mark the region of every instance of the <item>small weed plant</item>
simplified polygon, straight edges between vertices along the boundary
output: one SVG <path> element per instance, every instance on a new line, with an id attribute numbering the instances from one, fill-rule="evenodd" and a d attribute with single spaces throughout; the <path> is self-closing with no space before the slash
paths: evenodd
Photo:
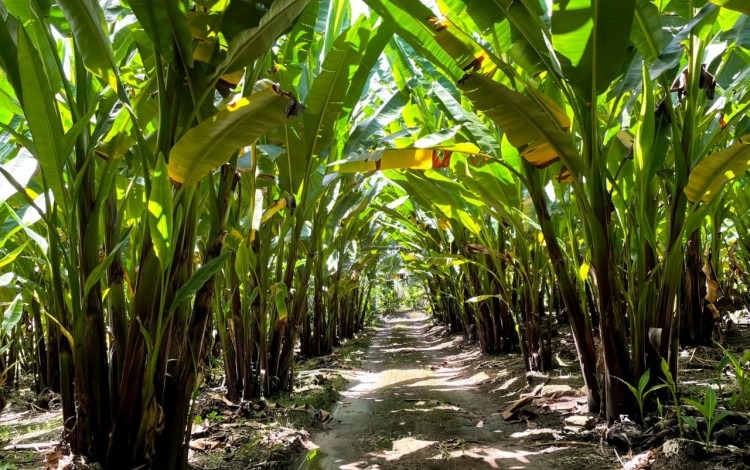
<path id="1" fill-rule="evenodd" d="M 661 369 L 664 377 L 663 379 L 667 389 L 669 390 L 674 402 L 676 416 L 678 420 L 678 423 L 680 436 L 684 436 L 683 418 L 677 394 L 677 386 L 668 364 L 664 358 L 662 358 L 661 365 Z"/>
<path id="2" fill-rule="evenodd" d="M 726 349 L 724 349 L 724 356 L 720 362 L 719 367 L 720 374 L 724 372 L 727 366 L 731 366 L 730 374 L 733 375 L 739 388 L 732 396 L 729 405 L 730 408 L 739 408 L 745 411 L 750 411 L 750 371 L 747 366 L 750 362 L 750 350 L 746 351 L 741 357 L 738 357 Z"/>
<path id="3" fill-rule="evenodd" d="M 641 423 L 643 423 L 644 417 L 643 410 L 646 397 L 653 392 L 667 387 L 667 383 L 660 384 L 647 388 L 650 380 L 650 369 L 647 369 L 640 378 L 637 387 L 621 379 L 617 379 L 624 383 L 629 389 L 636 399 L 639 407 L 640 419 Z"/>
<path id="4" fill-rule="evenodd" d="M 722 420 L 728 416 L 728 412 L 716 410 L 717 398 L 715 391 L 711 387 L 707 387 L 704 396 L 703 402 L 691 399 L 682 399 L 685 404 L 695 407 L 698 411 L 706 420 L 706 429 L 704 437 L 706 448 L 708 449 L 712 432 L 715 426 Z M 685 420 L 693 427 L 700 433 L 697 422 L 694 417 L 686 416 Z"/>

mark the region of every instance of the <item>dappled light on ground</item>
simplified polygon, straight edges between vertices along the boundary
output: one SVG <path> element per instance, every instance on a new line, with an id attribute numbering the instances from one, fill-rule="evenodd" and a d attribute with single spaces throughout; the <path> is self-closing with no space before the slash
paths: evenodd
<path id="1" fill-rule="evenodd" d="M 351 469 L 362 470 L 434 468 L 459 469 L 492 468 L 540 468 L 542 460 L 563 447 L 524 446 L 514 434 L 528 429 L 525 423 L 511 424 L 500 417 L 504 405 L 513 400 L 526 384 L 523 375 L 519 376 L 518 357 L 482 358 L 475 347 L 466 347 L 460 337 L 446 337 L 443 330 L 433 327 L 425 314 L 410 312 L 384 319 L 364 357 L 363 370 L 355 373 L 333 415 L 340 425 L 310 437 L 318 448 L 300 468 L 317 469 Z M 479 366 L 491 361 L 495 370 L 478 370 Z"/>
<path id="2" fill-rule="evenodd" d="M 421 440 L 409 437 L 392 442 L 393 446 L 391 450 L 382 451 L 382 452 L 371 453 L 372 456 L 379 459 L 383 459 L 387 461 L 392 461 L 397 460 L 404 456 L 429 447 L 435 444 L 437 441 L 431 441 Z"/>
<path id="3" fill-rule="evenodd" d="M 540 455 L 546 451 L 532 452 L 520 450 L 510 451 L 487 447 L 472 447 L 472 448 L 450 452 L 448 459 L 466 458 L 466 457 L 483 461 L 491 468 L 501 468 L 497 461 L 509 460 L 526 465 L 532 463 L 527 457 L 534 455 Z M 559 448 L 550 450 L 552 451 L 559 450 Z"/>

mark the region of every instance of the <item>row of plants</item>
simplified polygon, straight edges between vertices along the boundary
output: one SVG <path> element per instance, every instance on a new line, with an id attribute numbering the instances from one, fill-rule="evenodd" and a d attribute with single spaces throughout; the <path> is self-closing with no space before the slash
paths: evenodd
<path id="1" fill-rule="evenodd" d="M 627 386 L 649 369 L 652 384 L 664 378 L 659 365 L 664 358 L 676 377 L 679 346 L 709 343 L 720 329 L 719 297 L 745 305 L 736 255 L 743 238 L 743 182 L 737 182 L 722 193 L 722 186 L 747 170 L 747 59 L 742 6 L 732 2 L 567 2 L 561 3 L 444 1 L 438 14 L 420 3 L 367 1 L 423 59 L 416 64 L 440 102 L 442 89 L 456 89 L 461 93 L 460 106 L 440 103 L 460 125 L 455 138 L 432 148 L 445 154 L 433 167 L 449 166 L 452 171 L 428 170 L 423 173 L 384 173 L 408 192 L 431 221 L 418 226 L 402 220 L 402 226 L 422 243 L 426 237 L 435 242 L 413 258 L 432 288 L 436 308 L 448 323 L 463 321 L 463 330 L 475 328 L 484 350 L 492 351 L 515 333 L 530 368 L 540 368 L 546 361 L 538 311 L 564 306 L 575 340 L 592 411 L 602 409 L 610 421 L 636 410 Z M 598 330 L 604 365 L 599 378 L 593 330 Z M 436 263 L 435 254 L 451 259 Z M 474 156 L 456 156 L 455 150 Z M 466 108 L 477 113 L 467 118 Z"/>
<path id="2" fill-rule="evenodd" d="M 97 2 L 93 0 L 30 1 L 0 3 L 0 119 L 0 301 L 9 303 L 3 330 L 3 370 L 34 372 L 36 389 L 60 392 L 67 440 L 74 452 L 113 467 L 185 468 L 192 408 L 209 350 L 221 351 L 229 399 L 247 399 L 292 390 L 295 357 L 322 355 L 361 328 L 372 310 L 394 308 L 403 269 L 420 282 L 435 317 L 473 339 L 488 353 L 522 352 L 530 371 L 552 367 L 551 331 L 558 320 L 570 323 L 592 413 L 601 410 L 610 421 L 643 408 L 628 387 L 647 376 L 640 394 L 678 376 L 679 346 L 711 342 L 727 304 L 745 305 L 749 247 L 745 217 L 750 207 L 744 173 L 748 166 L 748 12 L 740 1 L 621 1 L 441 0 L 436 9 L 408 0 L 366 0 L 368 14 L 357 16 L 344 0 L 229 0 Z"/>
<path id="3" fill-rule="evenodd" d="M 3 364 L 34 374 L 36 391 L 50 389 L 60 393 L 65 427 L 63 436 L 73 452 L 112 468 L 132 468 L 147 463 L 161 469 L 186 467 L 192 407 L 210 349 L 222 350 L 229 398 L 250 399 L 292 389 L 295 346 L 305 355 L 325 354 L 363 326 L 376 279 L 372 274 L 378 262 L 372 247 L 383 241 L 368 203 L 379 188 L 358 176 L 325 174 L 333 136 L 342 132 L 373 74 L 372 69 L 389 37 L 366 18 L 353 19 L 346 2 L 286 0 L 275 2 L 166 2 L 155 7 L 151 2 L 7 2 L 0 5 L 2 51 L 2 217 L 3 299 L 12 300 L 18 323 L 3 340 L 10 345 Z"/>

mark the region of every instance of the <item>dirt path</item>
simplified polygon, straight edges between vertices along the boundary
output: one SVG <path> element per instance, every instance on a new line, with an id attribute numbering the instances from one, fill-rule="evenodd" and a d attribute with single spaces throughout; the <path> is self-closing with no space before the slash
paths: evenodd
<path id="1" fill-rule="evenodd" d="M 458 469 L 493 468 L 550 468 L 561 455 L 551 456 L 561 448 L 519 446 L 517 433 L 527 431 L 526 424 L 508 424 L 497 414 L 508 399 L 479 388 L 489 378 L 485 373 L 469 368 L 467 364 L 476 363 L 478 354 L 475 348 L 471 354 L 461 350 L 457 338 L 441 337 L 439 329 L 432 328 L 426 314 L 408 313 L 386 319 L 384 326 L 378 329 L 367 351 L 363 364 L 364 372 L 360 373 L 343 393 L 342 403 L 335 408 L 332 416 L 341 423 L 332 429 L 315 433 L 311 440 L 318 446 L 298 468 L 318 469 Z"/>

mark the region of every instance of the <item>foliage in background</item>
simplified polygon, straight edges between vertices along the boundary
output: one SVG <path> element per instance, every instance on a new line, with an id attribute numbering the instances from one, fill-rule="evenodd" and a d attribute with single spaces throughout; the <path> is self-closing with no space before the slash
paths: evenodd
<path id="1" fill-rule="evenodd" d="M 720 336 L 724 314 L 747 305 L 750 194 L 748 189 L 750 20 L 738 2 L 627 1 L 443 0 L 436 2 L 365 0 L 370 9 L 358 16 L 344 0 L 107 1 L 0 2 L 0 302 L 5 312 L 0 340 L 0 365 L 12 383 L 18 372 L 33 371 L 36 391 L 48 388 L 61 392 L 66 436 L 74 451 L 116 469 L 148 464 L 161 468 L 185 468 L 194 397 L 213 341 L 222 353 L 229 399 L 249 399 L 292 389 L 295 355 L 323 355 L 363 326 L 369 314 L 424 299 L 435 318 L 477 342 L 486 353 L 521 352 L 530 371 L 553 368 L 551 334 L 560 323 L 570 323 L 592 413 L 601 409 L 610 421 L 651 407 L 646 395 L 666 383 L 680 418 L 677 359 L 680 345 L 708 344 Z M 740 388 L 734 404 L 746 407 L 746 359 L 726 354 Z"/>

